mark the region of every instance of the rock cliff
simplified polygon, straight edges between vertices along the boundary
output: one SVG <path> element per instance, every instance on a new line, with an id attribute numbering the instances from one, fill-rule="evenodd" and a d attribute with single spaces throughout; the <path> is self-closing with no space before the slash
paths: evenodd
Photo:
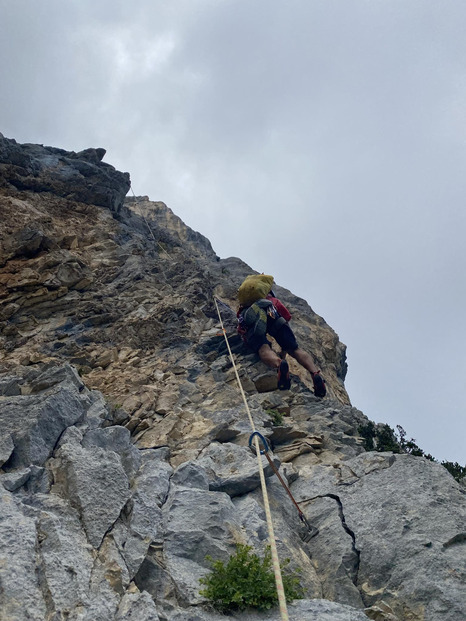
<path id="1" fill-rule="evenodd" d="M 306 517 L 320 532 L 311 538 L 287 495 L 263 457 L 280 557 L 301 568 L 306 595 L 289 606 L 290 620 L 349 621 L 372 620 L 457 621 L 465 616 L 465 489 L 441 466 L 413 455 L 365 452 L 358 428 L 369 420 L 351 404 L 345 389 L 345 348 L 334 331 L 306 303 L 279 285 L 275 291 L 293 313 L 292 324 L 302 348 L 312 351 L 327 380 L 328 397 L 316 399 L 309 376 L 292 361 L 292 390 L 276 392 L 276 376 L 243 346 L 235 330 L 235 291 L 251 269 L 238 258 L 219 259 L 206 238 L 188 228 L 165 204 L 142 197 L 125 198 L 130 186 L 129 176 L 102 162 L 104 149 L 88 149 L 77 154 L 39 145 L 21 145 L 0 135 L 0 616 L 2 620 L 104 621 L 130 619 L 141 621 L 220 621 L 223 617 L 208 608 L 199 593 L 199 580 L 210 569 L 205 555 L 226 560 L 238 543 L 248 543 L 261 553 L 268 539 L 256 459 L 248 448 L 250 429 L 213 300 L 216 295 L 255 424 L 272 445 L 274 458 Z M 239 620 L 279 619 L 278 611 L 230 615 Z"/>

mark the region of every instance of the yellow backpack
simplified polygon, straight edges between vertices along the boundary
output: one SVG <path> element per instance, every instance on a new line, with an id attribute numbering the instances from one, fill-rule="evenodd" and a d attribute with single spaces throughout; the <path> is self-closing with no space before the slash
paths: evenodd
<path id="1" fill-rule="evenodd" d="M 239 288 L 238 293 L 238 297 L 239 303 L 243 306 L 250 306 L 255 302 L 266 297 L 272 288 L 274 280 L 273 276 L 261 274 L 248 275 Z"/>

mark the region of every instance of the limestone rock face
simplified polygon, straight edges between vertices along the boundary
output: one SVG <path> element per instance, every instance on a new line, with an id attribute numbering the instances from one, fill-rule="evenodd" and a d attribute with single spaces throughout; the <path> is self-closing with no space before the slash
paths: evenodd
<path id="1" fill-rule="evenodd" d="M 77 154 L 38 145 L 21 145 L 0 136 L 0 529 L 0 617 L 10 620 L 101 621 L 219 621 L 224 617 L 207 608 L 198 581 L 210 570 L 206 555 L 226 561 L 239 542 L 262 553 L 269 539 L 256 458 L 248 447 L 251 431 L 214 303 L 216 295 L 256 430 L 269 441 L 270 455 L 313 528 L 309 530 L 266 460 L 262 456 L 279 555 L 301 570 L 305 599 L 289 604 L 290 619 L 310 620 L 455 621 L 465 616 L 465 491 L 442 466 L 415 456 L 365 452 L 358 429 L 369 420 L 351 404 L 343 383 L 346 373 L 345 348 L 334 331 L 305 302 L 278 285 L 275 292 L 292 311 L 292 326 L 302 347 L 312 352 L 325 375 L 329 395 L 323 400 L 314 397 L 310 376 L 291 360 L 292 390 L 276 391 L 276 375 L 247 350 L 236 333 L 235 300 L 237 288 L 251 269 L 238 258 L 218 259 L 208 240 L 185 225 L 166 205 L 139 196 L 124 200 L 130 178 L 101 162 L 104 150 L 90 149 Z M 229 617 L 244 621 L 279 620 L 278 609 L 267 612 L 232 613 Z"/>
<path id="2" fill-rule="evenodd" d="M 356 583 L 363 601 L 369 606 L 375 606 L 382 601 L 388 604 L 398 618 L 456 619 L 464 613 L 464 593 L 460 584 L 465 561 L 461 542 L 464 536 L 464 509 L 457 511 L 453 507 L 464 507 L 464 492 L 443 466 L 409 455 L 394 455 L 390 453 L 364 453 L 341 464 L 337 468 L 319 465 L 306 467 L 307 475 L 294 482 L 291 488 L 302 505 L 309 520 L 319 528 L 321 534 L 315 539 L 314 556 L 326 569 L 328 585 L 325 589 L 346 588 L 351 583 Z M 336 540 L 342 529 L 347 533 L 346 546 L 337 552 L 335 544 L 329 544 L 330 540 Z"/>

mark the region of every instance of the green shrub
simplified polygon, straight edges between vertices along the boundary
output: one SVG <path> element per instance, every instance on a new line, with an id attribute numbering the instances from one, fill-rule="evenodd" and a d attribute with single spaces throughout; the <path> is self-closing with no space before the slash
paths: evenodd
<path id="1" fill-rule="evenodd" d="M 376 450 L 375 435 L 375 424 L 370 420 L 367 424 L 359 426 L 358 431 L 363 440 L 363 446 L 366 451 L 371 451 Z"/>
<path id="2" fill-rule="evenodd" d="M 414 438 L 407 440 L 405 431 L 402 426 L 397 425 L 397 433 L 387 424 L 375 426 L 373 422 L 369 421 L 366 425 L 362 425 L 357 429 L 363 440 L 363 445 L 366 451 L 390 451 L 396 453 L 404 453 L 423 457 L 429 461 L 438 462 L 431 454 L 426 454 L 416 443 Z M 458 482 L 466 475 L 466 466 L 462 466 L 456 462 L 442 461 L 441 463 Z"/>
<path id="3" fill-rule="evenodd" d="M 466 477 L 466 466 L 462 466 L 457 462 L 442 461 L 441 463 L 459 483 L 462 478 Z"/>
<path id="4" fill-rule="evenodd" d="M 414 438 L 407 440 L 405 431 L 400 425 L 396 425 L 397 431 L 395 431 L 387 424 L 383 424 L 375 426 L 373 422 L 369 421 L 366 425 L 360 426 L 358 430 L 363 440 L 363 445 L 366 450 L 373 450 L 381 452 L 388 451 L 395 453 L 407 453 L 416 456 L 423 456 L 430 460 L 435 461 L 431 455 L 427 455 L 415 442 Z"/>
<path id="5" fill-rule="evenodd" d="M 397 441 L 394 430 L 387 424 L 375 426 L 373 422 L 370 421 L 365 425 L 360 426 L 358 430 L 363 440 L 363 445 L 366 450 L 371 451 L 375 450 L 380 452 L 389 451 L 400 453 L 401 449 L 400 445 Z"/>
<path id="6" fill-rule="evenodd" d="M 282 425 L 284 417 L 282 413 L 275 409 L 265 409 L 266 413 L 271 417 L 273 424 L 278 426 Z"/>
<path id="7" fill-rule="evenodd" d="M 398 453 L 402 452 L 401 447 L 397 439 L 394 431 L 387 423 L 378 427 L 376 433 L 377 451 L 391 451 L 395 453 Z"/>
<path id="8" fill-rule="evenodd" d="M 241 611 L 247 608 L 255 608 L 259 610 L 267 610 L 278 604 L 270 547 L 267 547 L 263 559 L 253 553 L 251 546 L 237 544 L 236 552 L 230 558 L 226 564 L 222 561 L 206 557 L 211 566 L 211 573 L 200 580 L 201 584 L 206 587 L 199 592 L 202 596 L 206 597 L 214 608 L 222 612 L 237 610 Z M 301 599 L 304 595 L 299 576 L 297 572 L 288 570 L 282 574 L 286 600 Z M 283 571 L 291 560 L 286 559 L 281 565 Z"/>

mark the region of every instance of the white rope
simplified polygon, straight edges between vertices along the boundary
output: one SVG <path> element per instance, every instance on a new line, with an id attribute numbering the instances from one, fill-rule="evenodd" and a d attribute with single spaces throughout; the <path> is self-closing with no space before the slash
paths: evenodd
<path id="1" fill-rule="evenodd" d="M 281 617 L 282 621 L 289 621 L 281 571 L 276 544 L 266 484 L 261 457 L 261 453 L 258 436 L 254 434 L 254 442 L 259 468 L 259 472 L 262 490 L 268 529 L 269 539 L 277 592 Z M 214 300 L 223 333 L 236 377 L 249 419 L 253 433 L 256 431 L 254 423 L 240 379 L 220 313 L 215 296 Z"/>

